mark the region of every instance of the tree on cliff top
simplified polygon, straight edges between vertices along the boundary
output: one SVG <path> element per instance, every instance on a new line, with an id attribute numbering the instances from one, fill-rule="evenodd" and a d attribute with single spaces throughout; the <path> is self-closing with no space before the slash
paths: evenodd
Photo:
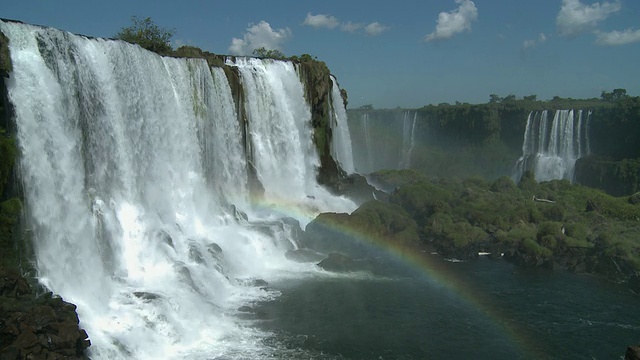
<path id="1" fill-rule="evenodd" d="M 286 57 L 281 51 L 274 49 L 266 49 L 265 47 L 261 47 L 253 50 L 253 55 L 262 58 L 268 58 L 280 60 L 286 59 Z"/>
<path id="2" fill-rule="evenodd" d="M 175 33 L 175 29 L 169 29 L 160 27 L 149 17 L 142 19 L 132 15 L 132 25 L 121 29 L 115 36 L 115 38 L 131 43 L 137 44 L 146 49 L 161 54 L 167 54 L 171 52 L 172 48 L 170 44 L 171 39 Z"/>

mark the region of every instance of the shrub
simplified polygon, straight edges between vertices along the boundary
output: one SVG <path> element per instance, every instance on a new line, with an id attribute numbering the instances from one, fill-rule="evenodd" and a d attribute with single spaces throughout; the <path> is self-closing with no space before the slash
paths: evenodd
<path id="1" fill-rule="evenodd" d="M 133 16 L 131 19 L 133 24 L 131 26 L 123 28 L 115 35 L 115 38 L 131 43 L 137 44 L 146 49 L 162 55 L 166 55 L 172 53 L 172 48 L 170 44 L 171 39 L 176 31 L 172 29 L 162 28 L 155 24 L 153 20 L 149 17 L 142 19 Z"/>

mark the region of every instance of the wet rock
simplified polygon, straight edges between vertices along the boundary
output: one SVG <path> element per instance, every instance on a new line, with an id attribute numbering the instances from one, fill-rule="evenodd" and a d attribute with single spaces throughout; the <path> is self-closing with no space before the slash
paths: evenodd
<path id="1" fill-rule="evenodd" d="M 208 252 L 213 258 L 215 262 L 214 268 L 221 274 L 225 275 L 224 267 L 225 259 L 222 248 L 218 244 L 214 243 L 211 243 L 206 246 Z"/>
<path id="2" fill-rule="evenodd" d="M 624 360 L 640 360 L 640 346 L 629 346 L 626 351 Z"/>
<path id="3" fill-rule="evenodd" d="M 84 353 L 90 345 L 90 341 L 86 332 L 78 327 L 79 323 L 75 305 L 66 302 L 61 298 L 48 293 L 36 297 L 31 290 L 26 280 L 15 271 L 0 269 L 0 360 L 19 359 L 88 359 Z"/>
<path id="4" fill-rule="evenodd" d="M 207 245 L 207 250 L 214 258 L 218 259 L 222 259 L 223 255 L 223 253 L 222 249 L 219 245 L 215 243 L 210 243 L 212 244 Z"/>
<path id="5" fill-rule="evenodd" d="M 199 264 L 204 264 L 205 262 L 204 258 L 197 244 L 193 242 L 192 241 L 189 245 L 188 254 L 189 259 Z"/>
<path id="6" fill-rule="evenodd" d="M 157 230 L 153 235 L 155 239 L 159 242 L 167 245 L 173 249 L 175 250 L 175 248 L 173 240 L 171 236 L 164 230 Z"/>
<path id="7" fill-rule="evenodd" d="M 152 301 L 157 299 L 161 298 L 161 296 L 157 294 L 148 292 L 134 292 L 133 295 L 141 299 L 146 302 Z"/>

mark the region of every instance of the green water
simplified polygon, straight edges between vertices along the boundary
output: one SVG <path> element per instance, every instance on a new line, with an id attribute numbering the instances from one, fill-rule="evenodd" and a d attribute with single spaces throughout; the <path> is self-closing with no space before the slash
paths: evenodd
<path id="1" fill-rule="evenodd" d="M 266 343 L 277 350 L 275 357 L 294 359 L 620 359 L 629 345 L 640 343 L 640 297 L 617 285 L 589 276 L 538 270 L 522 270 L 504 261 L 481 258 L 470 262 L 446 263 L 450 276 L 454 276 L 465 288 L 464 292 L 457 291 L 418 272 L 404 268 L 386 277 L 361 276 L 343 277 L 322 277 L 269 284 L 283 294 L 277 300 L 261 304 L 255 308 L 258 326 L 274 334 Z"/>

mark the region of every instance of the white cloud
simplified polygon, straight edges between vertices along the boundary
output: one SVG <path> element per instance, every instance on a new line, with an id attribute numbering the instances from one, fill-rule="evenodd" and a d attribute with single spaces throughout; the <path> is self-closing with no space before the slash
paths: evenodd
<path id="1" fill-rule="evenodd" d="M 374 36 L 378 35 L 385 31 L 390 27 L 386 26 L 385 26 L 377 22 L 373 22 L 373 23 L 368 24 L 364 29 L 367 35 Z"/>
<path id="2" fill-rule="evenodd" d="M 547 37 L 546 36 L 544 33 L 540 33 L 538 38 L 538 42 L 541 43 L 547 42 L 546 41 Z"/>
<path id="3" fill-rule="evenodd" d="M 338 26 L 339 22 L 337 18 L 333 16 L 321 14 L 315 15 L 311 15 L 311 13 L 308 13 L 303 23 L 305 25 L 317 28 L 325 28 L 332 29 Z"/>
<path id="4" fill-rule="evenodd" d="M 376 36 L 389 29 L 390 28 L 377 22 L 373 22 L 367 25 L 360 23 L 356 23 L 349 21 L 341 23 L 339 21 L 336 17 L 329 15 L 322 14 L 314 15 L 308 12 L 303 24 L 305 25 L 317 28 L 322 28 L 333 29 L 339 26 L 341 31 L 355 33 L 362 29 L 364 29 L 365 34 L 372 36 Z"/>
<path id="5" fill-rule="evenodd" d="M 347 32 L 355 32 L 360 29 L 364 27 L 365 26 L 361 23 L 354 23 L 350 21 L 349 22 L 343 23 L 341 26 L 341 30 Z"/>
<path id="6" fill-rule="evenodd" d="M 271 50 L 281 50 L 281 45 L 292 36 L 291 31 L 287 28 L 275 30 L 271 28 L 270 24 L 265 21 L 262 21 L 256 25 L 250 24 L 242 39 L 237 38 L 233 38 L 229 51 L 232 55 L 251 55 L 254 49 L 262 47 Z"/>
<path id="7" fill-rule="evenodd" d="M 523 43 L 523 49 L 525 50 L 533 48 L 538 45 L 543 43 L 546 42 L 547 37 L 544 33 L 540 33 L 537 39 L 525 40 Z"/>
<path id="8" fill-rule="evenodd" d="M 570 37 L 594 30 L 599 22 L 603 21 L 611 14 L 620 11 L 621 7 L 620 1 L 610 2 L 597 2 L 590 5 L 583 4 L 580 0 L 562 0 L 562 5 L 556 20 L 558 31 L 560 35 Z"/>
<path id="9" fill-rule="evenodd" d="M 478 11 L 473 1 L 469 0 L 456 0 L 455 2 L 460 5 L 458 8 L 449 12 L 442 12 L 439 14 L 435 31 L 425 37 L 425 41 L 442 40 L 449 39 L 458 33 L 471 30 L 471 23 L 478 19 Z"/>
<path id="10" fill-rule="evenodd" d="M 523 43 L 523 48 L 526 49 L 532 48 L 536 46 L 537 43 L 536 40 L 525 40 Z"/>
<path id="11" fill-rule="evenodd" d="M 626 29 L 628 30 L 622 31 L 600 32 L 596 32 L 597 40 L 596 38 L 596 43 L 600 45 L 607 45 L 611 46 L 622 45 L 628 44 L 636 42 L 640 42 L 640 30 Z"/>

